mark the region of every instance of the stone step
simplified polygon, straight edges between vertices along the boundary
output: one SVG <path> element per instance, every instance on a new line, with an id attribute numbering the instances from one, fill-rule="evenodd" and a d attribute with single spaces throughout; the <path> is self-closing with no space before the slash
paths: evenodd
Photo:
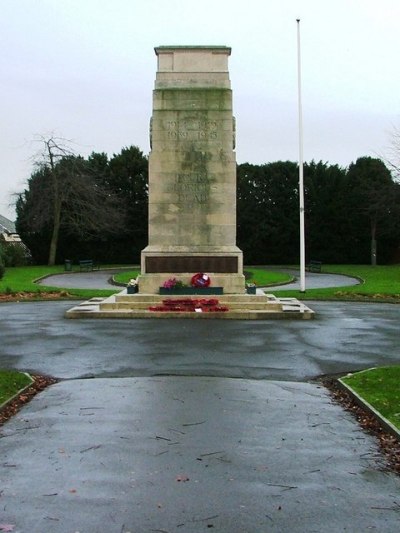
<path id="1" fill-rule="evenodd" d="M 310 309 L 306 308 L 300 311 L 300 307 L 295 313 L 293 310 L 288 311 L 280 310 L 245 310 L 241 309 L 224 312 L 153 312 L 146 310 L 135 309 L 99 310 L 91 310 L 85 307 L 80 309 L 79 306 L 67 311 L 66 318 L 115 318 L 138 319 L 146 318 L 163 319 L 223 319 L 246 320 L 293 319 L 309 319 L 313 318 L 313 313 Z"/>
<path id="2" fill-rule="evenodd" d="M 178 295 L 168 296 L 149 294 L 142 294 L 128 295 L 123 292 L 107 299 L 100 303 L 100 310 L 104 311 L 109 310 L 147 310 L 151 306 L 162 306 L 164 301 L 169 301 L 184 300 L 188 299 L 193 301 L 198 300 L 216 300 L 220 306 L 225 306 L 232 310 L 263 310 L 278 311 L 282 309 L 282 303 L 275 296 L 263 294 L 255 295 L 240 294 L 238 295 L 222 295 L 217 297 L 211 296 L 204 297 L 194 296 L 186 296 Z"/>
<path id="3" fill-rule="evenodd" d="M 255 295 L 226 295 L 217 298 L 219 305 L 228 307 L 228 311 L 224 312 L 160 311 L 149 311 L 150 306 L 162 305 L 163 296 L 157 295 L 126 295 L 126 290 L 120 293 L 104 299 L 96 298 L 81 303 L 66 312 L 66 318 L 132 318 L 130 319 L 149 318 L 232 319 L 243 320 L 294 319 L 310 319 L 314 317 L 314 312 L 304 304 L 293 298 L 278 298 L 273 295 L 259 294 Z M 180 295 L 173 299 L 183 299 Z"/>
<path id="4" fill-rule="evenodd" d="M 151 306 L 163 306 L 163 301 L 148 302 L 144 301 L 126 302 L 116 301 L 118 302 L 107 302 L 100 304 L 100 310 L 122 310 L 133 309 L 131 310 L 147 309 Z M 219 301 L 217 305 L 227 307 L 231 310 L 249 309 L 258 310 L 268 309 L 273 310 L 280 310 L 283 305 L 279 302 L 225 302 Z"/>
<path id="5" fill-rule="evenodd" d="M 140 293 L 132 295 L 128 295 L 124 290 L 123 292 L 113 296 L 116 302 L 145 302 L 151 304 L 158 302 L 161 302 L 166 299 L 178 300 L 187 299 L 197 300 L 206 299 L 206 300 L 215 299 L 221 304 L 226 304 L 236 302 L 240 303 L 269 302 L 279 301 L 273 294 L 258 294 L 254 295 L 242 294 L 210 295 L 173 295 L 167 296 L 155 294 L 142 294 Z"/>

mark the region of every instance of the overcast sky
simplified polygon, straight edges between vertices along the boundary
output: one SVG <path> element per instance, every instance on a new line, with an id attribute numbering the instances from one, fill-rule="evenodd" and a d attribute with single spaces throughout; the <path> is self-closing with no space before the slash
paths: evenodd
<path id="1" fill-rule="evenodd" d="M 301 19 L 302 86 L 304 131 L 304 158 L 347 166 L 362 155 L 383 156 L 387 154 L 394 125 L 400 127 L 400 72 L 399 63 L 400 41 L 400 0 L 249 0 L 242 2 L 221 0 L 0 0 L 0 214 L 15 219 L 14 209 L 9 206 L 11 193 L 21 191 L 32 170 L 31 156 L 39 149 L 32 141 L 35 135 L 55 134 L 73 140 L 76 152 L 86 156 L 92 152 L 118 153 L 124 146 L 137 145 L 146 155 L 149 151 L 148 132 L 156 67 L 155 45 L 224 45 L 233 47 L 229 65 L 237 127 L 237 162 L 264 163 L 280 160 L 298 161 L 297 18 Z"/>

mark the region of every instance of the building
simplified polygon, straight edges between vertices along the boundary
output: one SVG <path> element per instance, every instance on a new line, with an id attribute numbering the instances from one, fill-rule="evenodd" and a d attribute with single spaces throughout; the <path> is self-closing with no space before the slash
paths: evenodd
<path id="1" fill-rule="evenodd" d="M 17 232 L 16 233 L 15 223 L 11 221 L 4 216 L 0 215 L 0 242 L 13 243 L 22 243 L 21 239 Z"/>

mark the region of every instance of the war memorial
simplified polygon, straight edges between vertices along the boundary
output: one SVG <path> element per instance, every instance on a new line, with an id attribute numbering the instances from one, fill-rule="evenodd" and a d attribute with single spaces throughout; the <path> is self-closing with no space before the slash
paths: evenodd
<path id="1" fill-rule="evenodd" d="M 161 46 L 154 49 L 158 61 L 153 100 L 153 108 L 150 124 L 149 187 L 149 208 L 148 245 L 141 253 L 141 271 L 134 294 L 127 294 L 127 290 L 101 301 L 86 302 L 66 312 L 69 318 L 93 317 L 166 318 L 172 317 L 258 319 L 281 318 L 312 318 L 314 312 L 294 298 L 280 299 L 259 289 L 253 294 L 247 293 L 243 268 L 243 254 L 236 244 L 236 167 L 235 144 L 236 130 L 228 65 L 231 48 L 224 46 Z"/>

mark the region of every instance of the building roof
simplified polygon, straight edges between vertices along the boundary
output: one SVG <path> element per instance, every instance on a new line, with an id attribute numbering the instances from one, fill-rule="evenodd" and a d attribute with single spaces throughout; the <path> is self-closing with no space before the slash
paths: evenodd
<path id="1" fill-rule="evenodd" d="M 0 233 L 16 233 L 16 230 L 15 223 L 11 221 L 5 217 L 1 215 L 0 216 Z"/>

